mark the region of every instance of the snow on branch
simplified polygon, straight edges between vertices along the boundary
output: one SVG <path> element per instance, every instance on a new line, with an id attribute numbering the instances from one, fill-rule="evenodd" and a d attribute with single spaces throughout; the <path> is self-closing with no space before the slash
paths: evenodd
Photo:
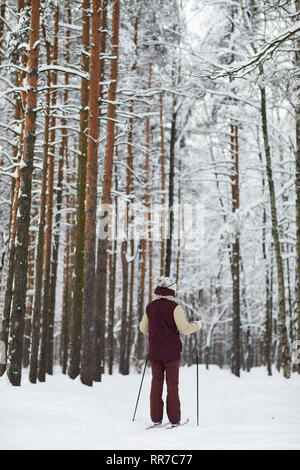
<path id="1" fill-rule="evenodd" d="M 209 78 L 216 79 L 230 75 L 235 75 L 242 71 L 246 71 L 245 75 L 251 71 L 252 71 L 271 57 L 281 44 L 292 38 L 296 33 L 300 31 L 300 20 L 291 27 L 285 30 L 278 36 L 264 46 L 261 50 L 257 52 L 247 61 L 240 63 L 237 67 L 229 68 L 224 72 L 213 75 L 213 73 Z M 249 71 L 249 67 L 252 67 Z"/>

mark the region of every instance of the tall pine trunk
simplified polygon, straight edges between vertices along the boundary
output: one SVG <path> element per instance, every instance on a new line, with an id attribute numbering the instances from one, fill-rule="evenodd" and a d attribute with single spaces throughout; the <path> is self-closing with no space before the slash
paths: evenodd
<path id="1" fill-rule="evenodd" d="M 297 279 L 297 289 L 296 293 L 297 297 L 296 311 L 296 315 L 297 326 L 296 330 L 297 340 L 300 341 L 300 90 L 299 77 L 300 76 L 296 75 L 295 94 L 296 98 L 295 105 L 295 112 L 296 142 L 296 243 L 297 259 L 296 263 Z M 296 41 L 295 64 L 299 71 L 300 63 L 300 38 Z M 300 7 L 300 0 L 295 0 L 295 8 L 299 15 Z M 297 369 L 298 373 L 300 373 L 300 364 L 295 364 L 295 368 Z"/>
<path id="2" fill-rule="evenodd" d="M 146 120 L 146 181 L 145 179 L 146 191 L 145 205 L 146 207 L 148 220 L 147 227 L 148 249 L 148 302 L 150 303 L 152 299 L 152 275 L 153 255 L 152 232 L 151 234 L 152 226 L 151 214 L 150 197 L 150 192 L 151 170 L 150 160 L 151 144 L 151 126 L 150 117 L 151 107 L 149 104 L 148 110 L 148 114 Z M 148 81 L 148 90 L 150 90 L 152 85 L 152 62 L 150 62 L 148 68 L 149 72 Z"/>
<path id="3" fill-rule="evenodd" d="M 104 370 L 105 350 L 105 328 L 106 306 L 107 265 L 107 252 L 109 244 L 108 238 L 111 226 L 110 214 L 112 206 L 111 192 L 115 138 L 116 99 L 118 72 L 119 42 L 120 0 L 113 0 L 112 9 L 111 63 L 110 64 L 110 83 L 108 93 L 107 120 L 106 135 L 106 148 L 102 180 L 101 208 L 100 213 L 100 231 L 103 232 L 103 228 L 104 219 L 108 216 L 106 228 L 106 234 L 98 239 L 97 261 L 96 282 L 96 299 L 94 312 L 95 322 L 95 332 L 96 338 L 94 360 L 94 380 L 99 381 Z"/>
<path id="4" fill-rule="evenodd" d="M 11 330 L 11 336 L 9 346 L 9 361 L 8 376 L 12 384 L 17 386 L 21 384 L 21 373 L 23 349 L 23 341 L 26 293 L 27 277 L 28 251 L 28 244 L 30 220 L 32 177 L 35 139 L 38 77 L 39 50 L 40 0 L 33 0 L 31 3 L 29 50 L 27 80 L 27 100 L 25 118 L 25 134 L 24 145 L 23 164 L 20 170 L 20 181 L 19 216 L 17 221 L 16 236 L 15 259 L 18 269 L 15 273 L 14 282 L 14 289 L 12 303 Z"/>
<path id="5" fill-rule="evenodd" d="M 27 296 L 26 307 L 25 322 L 24 331 L 23 354 L 23 367 L 26 368 L 29 366 L 30 354 L 30 347 L 31 329 L 32 321 L 31 323 L 32 313 L 33 298 L 34 286 L 34 270 L 35 238 L 35 233 L 31 231 L 29 241 L 28 264 L 28 269 Z"/>
<path id="6" fill-rule="evenodd" d="M 79 148 L 77 178 L 77 197 L 76 220 L 75 243 L 74 271 L 73 290 L 71 328 L 70 357 L 70 363 L 68 373 L 70 378 L 74 379 L 80 374 L 81 331 L 82 325 L 83 292 L 84 280 L 84 247 L 85 225 L 85 206 L 86 184 L 87 135 L 88 117 L 89 84 L 87 78 L 81 78 L 80 107 L 80 125 Z M 82 5 L 82 25 L 81 44 L 82 48 L 81 61 L 81 67 L 83 72 L 88 73 L 89 69 L 89 55 L 88 55 L 90 39 L 90 27 L 89 12 L 90 0 L 83 0 Z"/>
<path id="7" fill-rule="evenodd" d="M 56 291 L 58 260 L 60 239 L 61 223 L 61 215 L 63 207 L 63 185 L 65 161 L 68 157 L 68 145 L 67 122 L 66 118 L 62 118 L 61 122 L 62 126 L 62 135 L 59 153 L 58 170 L 56 192 L 57 192 L 56 201 L 56 208 L 54 232 L 54 237 L 53 252 L 51 264 L 51 280 L 49 308 L 49 325 L 47 342 L 48 340 L 47 363 L 47 373 L 51 375 L 53 374 L 54 333 L 55 317 Z M 70 59 L 69 47 L 70 35 L 70 30 L 67 30 L 66 37 L 66 42 L 65 63 L 69 65 Z M 65 72 L 65 82 L 66 88 L 63 94 L 63 101 L 65 105 L 67 104 L 69 95 L 67 88 L 69 84 L 69 73 Z M 71 9 L 69 3 L 67 12 L 68 16 L 68 24 L 72 23 Z M 70 230 L 68 225 L 71 214 L 67 214 L 67 230 Z"/>
<path id="8" fill-rule="evenodd" d="M 48 161 L 49 132 L 50 114 L 50 98 L 51 72 L 49 70 L 47 76 L 47 87 L 45 107 L 44 134 L 43 155 L 43 159 L 41 177 L 41 188 L 38 233 L 37 236 L 37 245 L 35 259 L 35 271 L 34 294 L 34 299 L 32 317 L 32 326 L 31 349 L 30 364 L 29 379 L 31 383 L 36 383 L 38 370 L 38 355 L 40 339 L 40 325 L 41 319 L 42 297 L 43 273 L 43 261 L 44 239 L 45 225 L 46 203 L 46 191 L 47 183 Z M 50 66 L 51 60 L 51 48 L 50 43 L 47 39 L 44 24 L 43 26 L 43 31 L 46 47 L 47 65 Z"/>
<path id="9" fill-rule="evenodd" d="M 90 70 L 89 95 L 88 136 L 87 161 L 86 186 L 86 206 L 85 229 L 85 254 L 84 277 L 83 304 L 82 337 L 82 353 L 80 374 L 82 383 L 89 386 L 93 385 L 93 365 L 95 352 L 93 347 L 95 339 L 94 330 L 94 320 L 93 316 L 94 312 L 95 288 L 95 263 L 96 239 L 97 186 L 98 166 L 99 112 L 99 87 L 100 65 L 100 42 L 101 38 L 100 25 L 100 20 L 101 0 L 93 0 L 92 5 L 92 23 L 91 50 L 89 72 Z"/>
<path id="10" fill-rule="evenodd" d="M 9 249 L 8 262 L 6 276 L 4 302 L 4 306 L 2 318 L 2 328 L 0 338 L 4 343 L 7 352 L 10 322 L 11 305 L 13 294 L 13 283 L 15 268 L 15 244 L 16 238 L 17 216 L 19 198 L 20 182 L 20 167 L 19 165 L 23 151 L 24 127 L 24 122 L 21 121 L 21 129 L 18 144 L 14 150 L 14 157 L 18 166 L 15 170 L 15 174 L 14 183 L 12 184 L 13 194 L 10 216 L 10 226 Z M 15 105 L 15 117 L 16 121 L 20 121 L 24 114 L 22 111 L 22 105 L 21 100 L 17 97 Z M 17 77 L 17 84 L 19 87 L 23 86 L 23 81 L 24 75 L 22 71 Z M 6 364 L 0 364 L 0 377 L 6 371 Z M 26 103 L 26 96 L 24 97 L 24 106 Z M 27 94 L 23 92 L 23 96 Z"/>
<path id="11" fill-rule="evenodd" d="M 240 376 L 241 358 L 241 346 L 240 323 L 240 252 L 239 233 L 237 229 L 234 236 L 234 242 L 232 243 L 231 262 L 232 284 L 233 282 L 232 293 L 233 319 L 232 324 L 233 329 L 232 332 L 233 343 L 232 364 L 232 372 L 238 377 Z M 232 193 L 232 212 L 234 215 L 239 208 L 239 160 L 238 137 L 238 126 L 237 123 L 231 125 L 231 147 L 232 169 L 231 183 Z"/>
<path id="12" fill-rule="evenodd" d="M 62 367 L 62 372 L 66 375 L 69 356 L 69 344 L 71 325 L 71 311 L 72 307 L 71 303 L 72 285 L 71 259 L 72 241 L 72 236 L 73 232 L 72 227 L 72 215 L 68 210 L 66 217 L 66 224 L 67 226 L 65 244 L 64 269 L 64 283 L 63 294 L 62 317 L 61 331 L 60 348 L 60 363 Z M 69 189 L 71 180 L 69 173 L 69 155 L 66 141 L 65 156 L 66 183 Z M 72 208 L 70 191 L 68 188 L 65 201 L 67 211 L 71 206 Z"/>
<path id="13" fill-rule="evenodd" d="M 57 98 L 57 93 L 56 89 L 57 81 L 57 70 L 51 72 L 51 83 L 55 89 L 51 94 L 51 102 L 52 112 L 50 116 L 50 137 L 48 157 L 49 158 L 48 167 L 48 179 L 46 203 L 47 208 L 46 215 L 46 225 L 45 229 L 43 263 L 44 272 L 43 293 L 42 318 L 42 323 L 41 342 L 38 369 L 38 378 L 40 382 L 44 382 L 46 378 L 48 351 L 48 343 L 50 319 L 51 274 L 52 235 L 53 227 L 53 207 L 54 185 L 55 156 L 56 118 L 55 110 Z M 54 40 L 52 54 L 52 61 L 53 65 L 57 65 L 58 53 L 58 36 L 59 14 L 59 8 L 57 5 L 54 18 Z"/>
<path id="14" fill-rule="evenodd" d="M 127 144 L 128 153 L 126 183 L 126 193 L 130 198 L 130 203 L 126 202 L 127 208 L 128 234 L 128 243 L 130 247 L 130 256 L 131 260 L 130 265 L 129 287 L 128 312 L 128 319 L 127 330 L 126 347 L 124 369 L 124 374 L 129 374 L 133 332 L 132 330 L 133 316 L 133 300 L 134 278 L 135 243 L 133 234 L 135 214 L 130 209 L 130 204 L 134 201 L 133 169 L 133 151 L 132 147 L 133 135 L 133 116 L 131 116 L 129 120 L 128 145 Z M 135 60 L 132 66 L 132 72 L 136 71 L 137 61 L 138 35 L 138 24 L 139 18 L 137 15 L 135 21 L 134 34 L 135 56 Z M 131 101 L 130 111 L 133 115 L 134 107 L 134 100 Z"/>
<path id="15" fill-rule="evenodd" d="M 115 301 L 116 267 L 116 261 L 117 241 L 115 240 L 111 242 L 111 252 L 109 256 L 109 287 L 108 324 L 108 372 L 111 376 L 113 372 L 114 356 L 114 325 Z"/>
<path id="16" fill-rule="evenodd" d="M 174 95 L 172 103 L 171 133 L 170 140 L 170 152 L 169 175 L 169 180 L 168 203 L 168 210 L 169 224 L 167 236 L 166 248 L 165 271 L 165 276 L 170 276 L 171 269 L 172 253 L 172 243 L 174 224 L 174 211 L 173 213 L 174 196 L 175 156 L 176 133 L 177 115 L 177 97 Z"/>
<path id="17" fill-rule="evenodd" d="M 165 248 L 165 188 L 165 145 L 164 136 L 163 113 L 163 91 L 160 94 L 160 135 L 161 143 L 160 141 L 161 147 L 161 240 L 160 245 L 161 243 L 160 250 L 160 276 L 164 275 Z"/>

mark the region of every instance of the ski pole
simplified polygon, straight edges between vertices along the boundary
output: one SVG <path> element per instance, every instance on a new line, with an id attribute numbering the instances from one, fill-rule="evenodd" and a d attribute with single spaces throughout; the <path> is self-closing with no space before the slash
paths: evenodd
<path id="1" fill-rule="evenodd" d="M 135 417 L 139 400 L 142 386 L 146 369 L 147 364 L 148 360 L 148 353 L 146 357 L 143 373 L 142 376 L 142 378 L 139 390 L 136 404 L 132 421 L 136 420 L 135 419 Z"/>
<path id="2" fill-rule="evenodd" d="M 199 426 L 199 349 L 198 338 L 198 334 L 197 332 L 196 339 L 196 349 L 197 367 L 196 372 L 197 390 L 197 426 Z"/>

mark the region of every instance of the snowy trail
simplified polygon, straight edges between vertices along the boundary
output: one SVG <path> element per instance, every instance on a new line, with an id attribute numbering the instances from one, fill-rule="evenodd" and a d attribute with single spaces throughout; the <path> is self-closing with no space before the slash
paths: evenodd
<path id="1" fill-rule="evenodd" d="M 190 424 L 174 430 L 156 429 L 146 431 L 145 427 L 150 424 L 149 411 L 149 394 L 151 378 L 150 370 L 147 370 L 135 422 L 131 422 L 141 376 L 134 374 L 125 377 L 118 374 L 112 376 L 104 375 L 102 383 L 89 388 L 82 385 L 78 378 L 75 382 L 59 373 L 47 378 L 47 382 L 34 385 L 30 384 L 25 376 L 22 388 L 15 388 L 10 385 L 6 376 L 0 379 L 0 449 L 300 449 L 300 376 L 294 373 L 290 380 L 286 380 L 274 370 L 274 377 L 268 377 L 264 368 L 253 369 L 250 374 L 243 372 L 240 379 L 235 377 L 227 370 L 221 370 L 213 365 L 208 372 L 202 364 L 200 370 L 200 426 L 196 427 L 196 366 L 180 368 L 180 386 L 182 410 L 182 421 L 189 416 Z"/>

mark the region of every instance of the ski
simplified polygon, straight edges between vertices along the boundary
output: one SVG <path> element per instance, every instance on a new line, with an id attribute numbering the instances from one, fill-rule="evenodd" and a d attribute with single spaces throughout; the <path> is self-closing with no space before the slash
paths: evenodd
<path id="1" fill-rule="evenodd" d="M 184 420 L 184 422 L 179 424 L 175 426 L 170 426 L 166 427 L 167 430 L 174 429 L 178 427 L 180 427 L 184 425 L 189 423 L 189 418 L 187 418 L 185 422 Z"/>
<path id="2" fill-rule="evenodd" d="M 163 423 L 158 425 L 154 425 L 154 424 L 149 426 L 145 428 L 147 430 L 157 428 L 163 428 L 171 424 L 169 423 L 171 422 L 165 422 L 167 423 Z"/>

